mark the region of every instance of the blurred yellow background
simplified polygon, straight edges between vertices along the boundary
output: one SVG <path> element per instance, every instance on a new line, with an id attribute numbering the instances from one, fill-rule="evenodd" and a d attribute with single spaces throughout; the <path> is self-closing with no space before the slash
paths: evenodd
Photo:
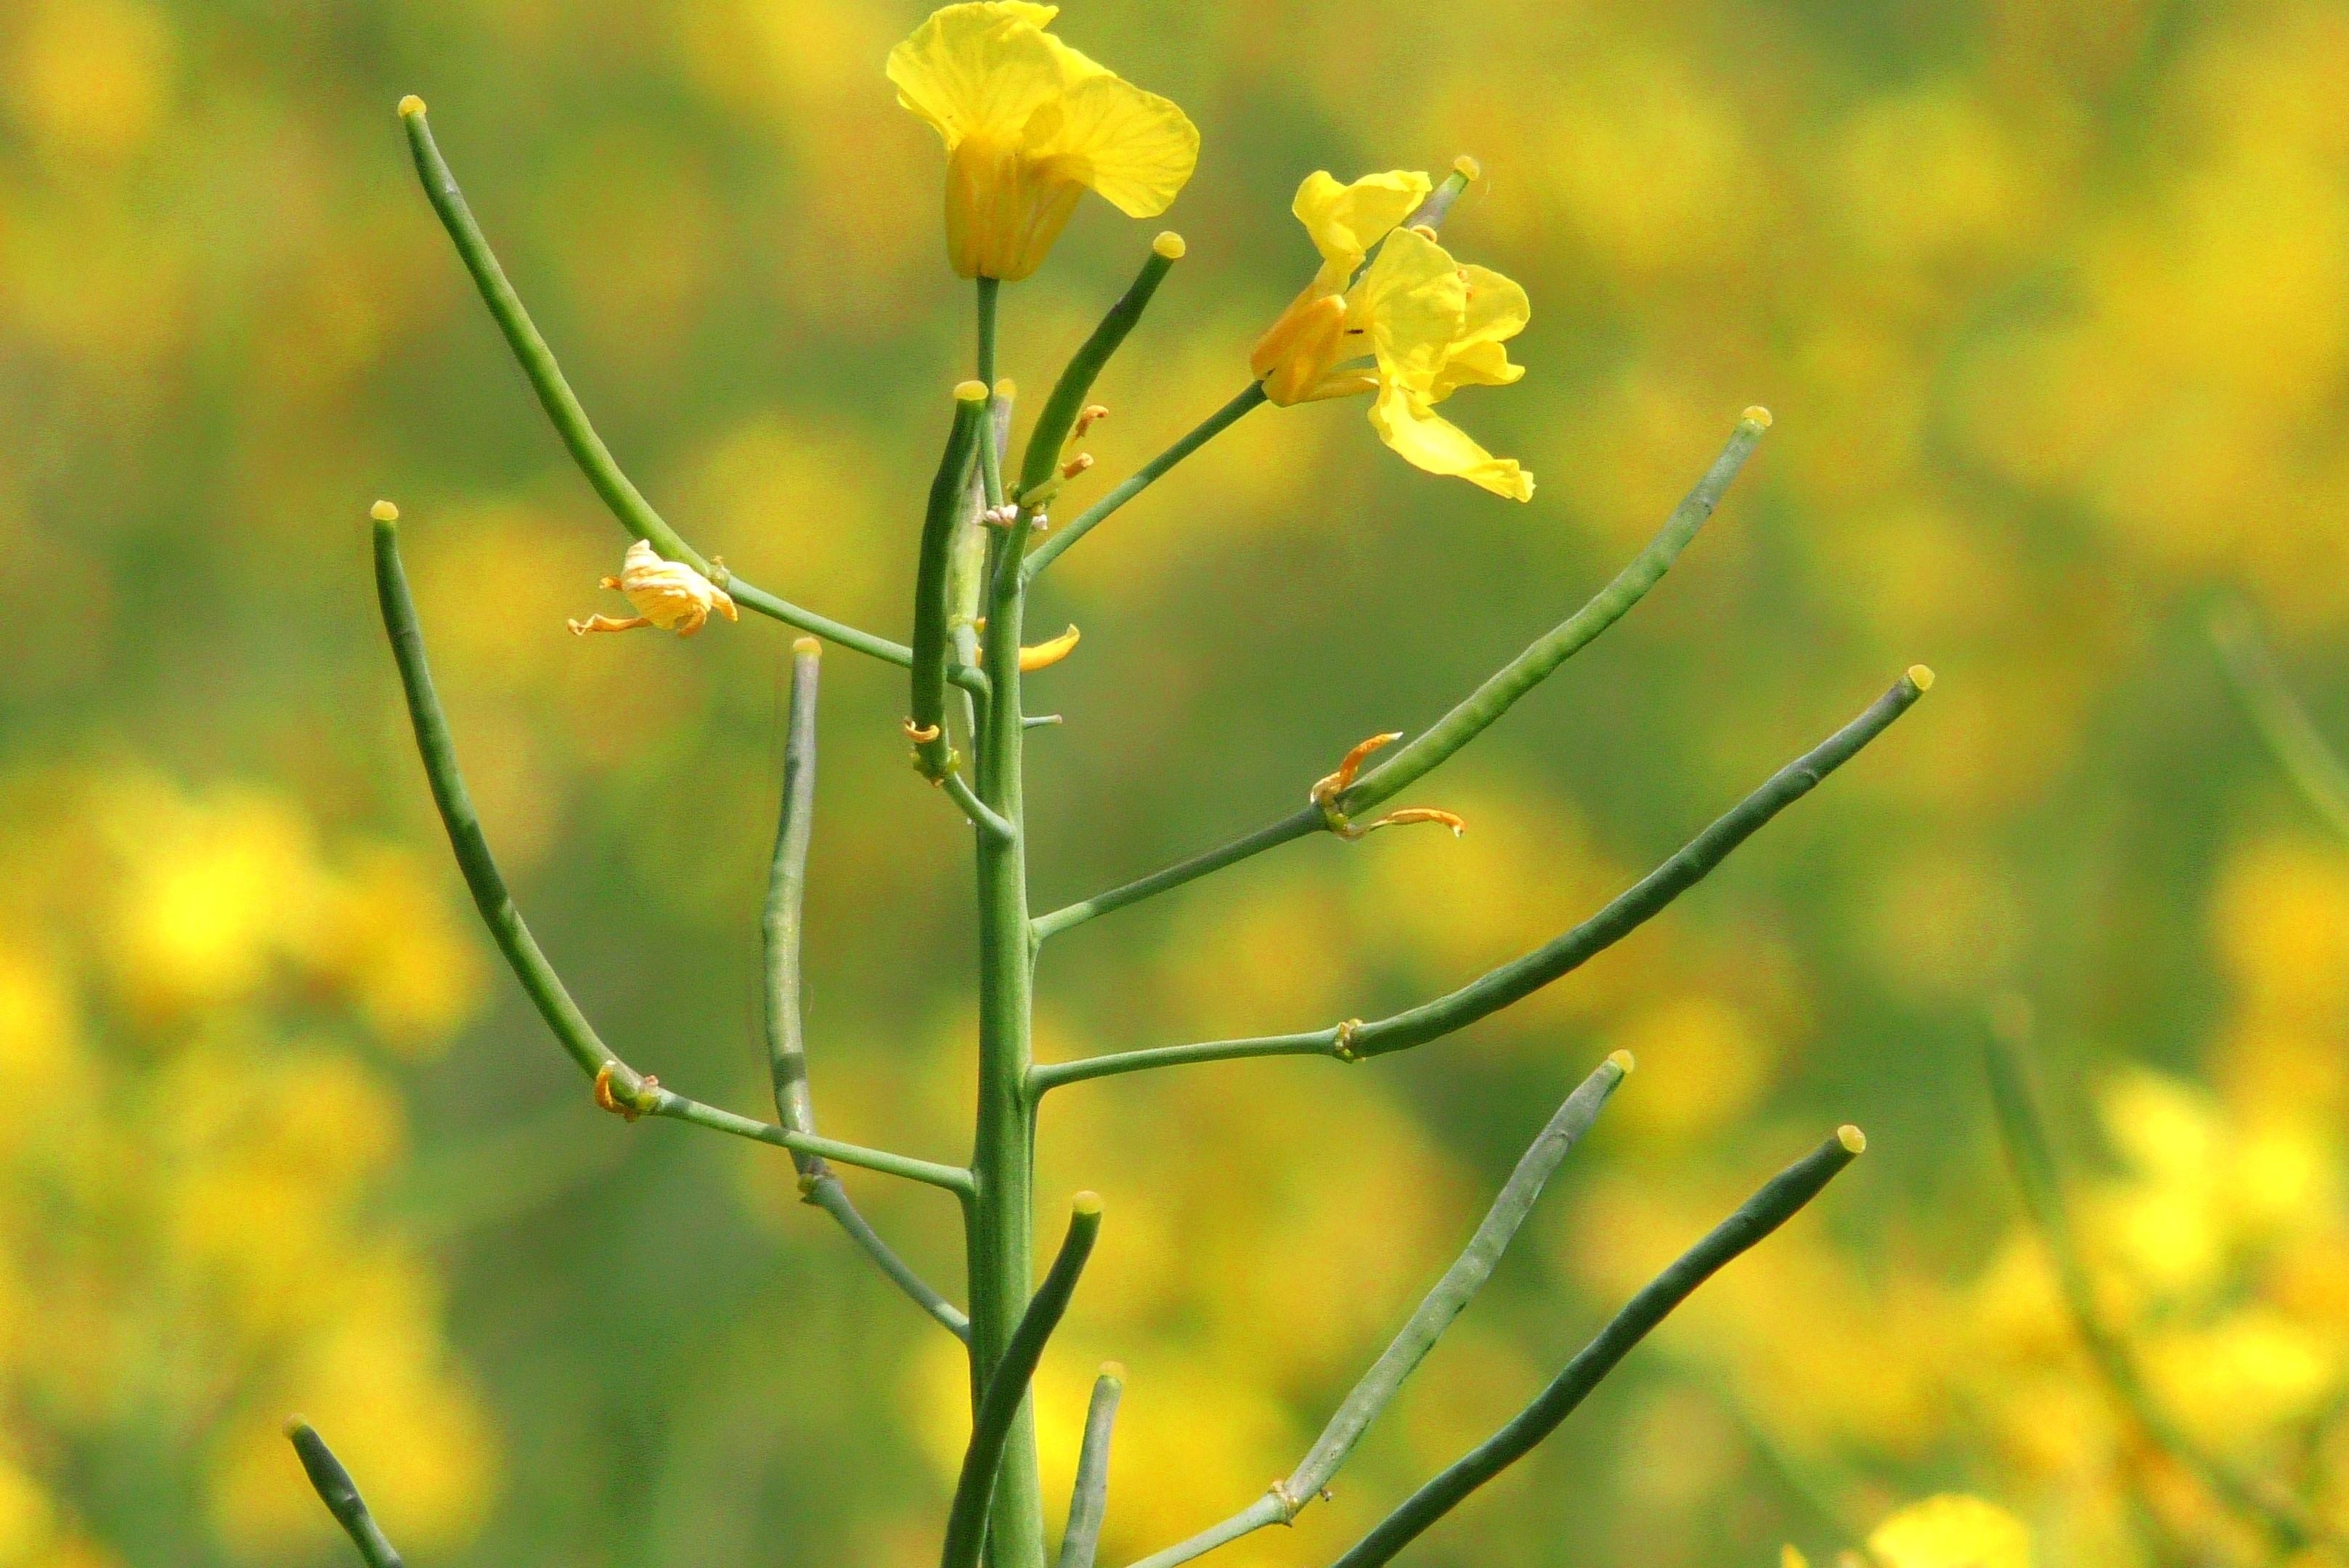
<path id="1" fill-rule="evenodd" d="M 1312 262 L 1287 203 L 1304 173 L 1484 162 L 1444 238 L 1529 289 L 1525 384 L 1445 410 L 1542 480 L 1523 508 L 1403 467 L 1345 403 L 1258 412 L 1070 553 L 1032 619 L 1085 640 L 1030 690 L 1068 721 L 1031 745 L 1039 907 L 1094 891 L 1286 811 L 1356 738 L 1421 725 L 1592 590 L 1659 522 L 1751 402 L 1778 420 L 1720 518 L 1651 600 L 1412 799 L 1462 812 L 1471 830 L 1309 841 L 1055 943 L 1038 1022 L 1047 1057 L 1366 1016 L 1449 985 L 1576 921 L 1920 658 L 1942 676 L 1925 707 L 1653 926 L 1537 1001 L 1402 1058 L 1230 1064 L 1070 1088 L 1047 1114 L 1041 1191 L 1105 1194 L 1102 1249 L 1038 1384 L 1048 1488 L 1063 1496 L 1092 1365 L 1130 1366 L 1103 1557 L 1123 1564 L 1242 1505 L 1288 1466 L 1457 1244 L 1548 1109 L 1609 1048 L 1641 1062 L 1499 1275 L 1340 1478 L 1333 1503 L 1226 1552 L 1230 1568 L 1322 1559 L 1521 1402 L 1646 1272 L 1837 1120 L 1867 1126 L 1873 1151 L 1822 1203 L 1705 1293 L 1547 1447 L 1417 1548 L 1428 1563 L 1763 1564 L 1786 1539 L 1829 1558 L 1903 1499 L 1966 1488 L 2014 1509 L 2054 1564 L 2263 1562 L 2261 1545 L 2129 1439 L 2086 1371 L 1997 1155 L 1979 1069 L 1994 992 L 2034 1001 L 2095 1263 L 2163 1397 L 2199 1440 L 2349 1518 L 2349 851 L 2292 791 L 2226 692 L 2203 628 L 2214 602 L 2248 600 L 2323 726 L 2349 739 L 2349 12 L 2314 0 L 1470 1 L 1104 0 L 1069 7 L 1061 34 L 1189 110 L 1206 138 L 1198 174 L 1168 217 L 1190 252 L 1104 382 L 1095 488 L 1127 472 L 1244 384 L 1247 349 Z M 787 635 L 771 624 L 574 642 L 624 542 L 546 428 L 414 184 L 392 104 L 418 91 L 492 240 L 625 464 L 688 537 L 792 599 L 900 638 L 943 391 L 968 371 L 968 297 L 942 258 L 936 138 L 895 106 L 880 62 L 926 7 L 882 0 L 11 0 L 0 35 L 0 1568 L 344 1561 L 276 1427 L 299 1408 L 340 1449 L 412 1561 L 452 1564 L 926 1563 L 963 1439 L 961 1357 L 806 1209 L 779 1153 L 598 1115 L 473 928 L 408 741 L 367 582 L 365 508 L 392 496 L 467 770 L 526 911 L 616 1047 L 687 1093 L 758 1109 L 756 915 L 776 792 Z M 966 833 L 903 760 L 901 676 L 832 654 L 809 924 L 813 1078 L 826 1131 L 958 1160 L 971 1064 Z M 1043 274 L 1006 292 L 1004 369 L 1039 393 L 1141 258 L 1150 232 L 1089 201 Z M 866 1212 L 950 1287 L 960 1237 L 943 1199 L 851 1177 Z"/>

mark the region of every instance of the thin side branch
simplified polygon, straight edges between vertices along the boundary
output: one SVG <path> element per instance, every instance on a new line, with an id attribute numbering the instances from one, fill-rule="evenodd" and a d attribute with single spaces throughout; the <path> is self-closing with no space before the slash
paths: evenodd
<path id="1" fill-rule="evenodd" d="M 636 1106 L 643 1113 L 680 1121 L 800 1153 L 816 1155 L 848 1165 L 936 1187 L 967 1200 L 975 1194 L 975 1184 L 968 1170 L 811 1134 L 802 1133 L 723 1109 L 675 1093 L 648 1079 Z"/>
<path id="2" fill-rule="evenodd" d="M 1639 554 L 1572 616 L 1535 642 L 1433 725 L 1391 755 L 1383 764 L 1344 791 L 1334 804 L 1342 815 L 1350 816 L 1377 808 L 1456 753 L 1567 661 L 1615 624 L 1659 583 L 1714 511 L 1771 423 L 1766 409 L 1746 409 L 1714 462 Z"/>
<path id="3" fill-rule="evenodd" d="M 1323 1490 L 1444 1331 L 1487 1280 L 1557 1167 L 1592 1122 L 1632 1065 L 1627 1053 L 1616 1053 L 1570 1094 L 1518 1161 L 1472 1239 L 1371 1367 L 1351 1390 L 1298 1467 L 1247 1509 L 1200 1534 L 1143 1560 L 1135 1568 L 1174 1568 L 1268 1523 L 1289 1523 Z"/>
<path id="4" fill-rule="evenodd" d="M 2048 1248 L 2068 1310 L 2091 1361 L 2125 1418 L 2147 1443 L 2193 1476 L 2225 1506 L 2268 1534 L 2279 1548 L 2290 1553 L 2320 1541 L 2339 1554 L 2349 1545 L 2320 1524 L 2283 1489 L 2244 1472 L 2197 1446 L 2166 1412 L 2147 1385 L 2125 1336 L 2106 1320 L 2098 1306 L 2039 1103 L 2015 1040 L 1994 1039 L 1987 1057 L 1991 1094 L 2002 1138 L 2030 1218 Z"/>
<path id="5" fill-rule="evenodd" d="M 1576 1357 L 1548 1387 L 1496 1433 L 1421 1488 L 1336 1562 L 1333 1568 L 1375 1568 L 1384 1563 L 1478 1488 L 1525 1456 L 1556 1429 L 1640 1340 L 1713 1274 L 1764 1238 L 1815 1198 L 1866 1146 L 1857 1128 L 1846 1127 L 1766 1184 L 1727 1219 L 1641 1289 Z"/>
<path id="6" fill-rule="evenodd" d="M 1056 1568 L 1093 1568 L 1105 1508 L 1112 1430 L 1126 1374 L 1123 1365 L 1112 1361 L 1102 1367 L 1091 1396 L 1069 1511 Z"/>
<path id="7" fill-rule="evenodd" d="M 1061 932 L 1185 884 L 1270 849 L 1327 828 L 1327 820 L 1319 806 L 1310 805 L 1230 842 L 1130 882 L 1039 916 L 1032 924 L 1038 944 Z"/>
<path id="8" fill-rule="evenodd" d="M 431 134 L 424 104 L 411 96 L 399 108 L 420 183 L 502 333 L 569 453 L 596 492 L 630 536 L 647 540 L 663 557 L 715 576 L 738 603 L 864 655 L 903 666 L 910 663 L 909 648 L 809 611 L 717 569 L 671 528 L 623 471 L 569 386 L 554 355 L 505 274 Z"/>
<path id="9" fill-rule="evenodd" d="M 827 1175 L 808 1191 L 805 1202 L 826 1212 L 901 1292 L 955 1336 L 968 1344 L 970 1332 L 968 1315 L 932 1286 L 880 1236 L 850 1201 L 837 1176 Z"/>
<path id="10" fill-rule="evenodd" d="M 325 1506 L 350 1537 L 367 1568 L 402 1568 L 402 1559 L 377 1524 L 347 1469 L 309 1424 L 297 1417 L 287 1420 L 285 1429 L 311 1483 Z"/>
<path id="11" fill-rule="evenodd" d="M 1047 1342 L 1064 1314 L 1097 1239 L 1102 1210 L 1098 1196 L 1082 1191 L 1074 1199 L 1069 1229 L 1046 1278 L 1027 1304 L 975 1408 L 972 1431 L 950 1509 L 940 1568 L 975 1568 L 984 1542 L 988 1512 L 1007 1441 Z"/>
<path id="12" fill-rule="evenodd" d="M 1358 1030 L 1348 1042 L 1354 1054 L 1366 1057 L 1402 1049 L 1444 1036 L 1515 1002 L 1565 975 L 1629 934 L 1705 876 L 1755 831 L 1805 796 L 1882 733 L 1918 700 L 1933 679 L 1930 671 L 1916 665 L 1860 715 L 1816 748 L 1783 768 L 1768 781 L 1590 920 L 1537 950 L 1445 996 Z"/>
<path id="13" fill-rule="evenodd" d="M 968 1198 L 974 1185 L 968 1171 L 788 1130 L 726 1112 L 667 1090 L 623 1061 L 601 1040 L 529 930 L 491 852 L 457 761 L 452 738 L 432 680 L 419 624 L 398 552 L 397 522 L 379 518 L 375 524 L 374 554 L 381 613 L 398 665 L 421 762 L 459 866 L 491 934 L 542 1017 L 571 1057 L 624 1114 L 655 1114 L 944 1188 Z"/>
<path id="14" fill-rule="evenodd" d="M 1344 1400 L 1309 1451 L 1279 1489 L 1292 1511 L 1299 1511 L 1327 1486 L 1370 1426 L 1394 1398 L 1440 1337 L 1487 1281 L 1556 1171 L 1593 1122 L 1633 1065 L 1628 1053 L 1618 1052 L 1603 1062 L 1568 1097 L 1524 1153 L 1464 1249 L 1431 1290 L 1397 1336 Z"/>
<path id="15" fill-rule="evenodd" d="M 1327 810 L 1313 804 L 1218 848 L 1038 918 L 1035 927 L 1038 941 L 1330 826 L 1331 811 L 1341 820 L 1375 809 L 1450 758 L 1501 717 L 1511 706 L 1619 620 L 1659 583 L 1713 513 L 1769 425 L 1767 412 L 1755 407 L 1742 418 L 1718 459 L 1640 553 L 1574 614 L 1478 686 L 1439 722 L 1395 752 L 1385 764 L 1339 794 Z M 1456 176 L 1444 189 L 1466 183 Z"/>
<path id="16" fill-rule="evenodd" d="M 811 637 L 795 644 L 784 747 L 781 801 L 762 923 L 765 989 L 764 1025 L 778 1122 L 782 1128 L 804 1136 L 817 1133 L 805 1051 L 802 961 L 807 864 L 813 826 L 821 645 Z M 889 1247 L 855 1207 L 836 1174 L 822 1156 L 794 1151 L 792 1156 L 804 1202 L 828 1213 L 879 1269 L 926 1314 L 967 1341 L 968 1320 Z"/>
<path id="17" fill-rule="evenodd" d="M 1035 1066 L 1028 1076 L 1031 1096 L 1038 1096 L 1070 1084 L 1164 1068 L 1270 1057 L 1319 1056 L 1345 1059 L 1340 1045 L 1347 1026 L 1341 1025 L 1316 1031 L 1144 1048 Z"/>
<path id="18" fill-rule="evenodd" d="M 947 774 L 937 782 L 960 809 L 978 830 L 999 844 L 1008 844 L 1017 837 L 1017 830 L 1009 820 L 988 806 L 971 789 L 959 772 Z"/>
<path id="19" fill-rule="evenodd" d="M 1865 748 L 1912 706 L 1932 680 L 1930 672 L 1918 665 L 1850 723 L 1809 752 L 1786 765 L 1760 788 L 1593 916 L 1539 948 L 1495 969 L 1444 996 L 1372 1023 L 1351 1021 L 1309 1032 L 1143 1049 L 1037 1067 L 1030 1083 L 1039 1093 L 1072 1082 L 1168 1066 L 1256 1057 L 1316 1055 L 1354 1059 L 1409 1048 L 1457 1031 L 1564 976 L 1630 934 L 1710 872 L 1740 844 Z"/>
<path id="20" fill-rule="evenodd" d="M 1043 543 L 1026 555 L 1020 568 L 1024 581 L 1030 582 L 1085 534 L 1244 416 L 1268 400 L 1261 382 L 1255 382 L 1076 518 L 1056 529 Z"/>

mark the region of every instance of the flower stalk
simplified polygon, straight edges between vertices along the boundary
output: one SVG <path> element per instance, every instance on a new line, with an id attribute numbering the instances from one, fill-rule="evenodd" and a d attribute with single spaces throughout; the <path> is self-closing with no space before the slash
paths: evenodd
<path id="1" fill-rule="evenodd" d="M 1039 1105 L 1053 1087 L 1153 1068 L 1264 1056 L 1320 1055 L 1355 1062 L 1446 1037 L 1558 980 L 1651 918 L 1889 727 L 1931 684 L 1922 665 L 1581 924 L 1444 995 L 1390 1016 L 1296 1034 L 1142 1049 L 1039 1067 L 1031 1040 L 1038 954 L 1046 938 L 1312 832 L 1351 839 L 1383 824 L 1460 820 L 1431 806 L 1361 820 L 1460 750 L 1652 589 L 1716 508 L 1769 421 L 1750 409 L 1719 458 L 1646 548 L 1590 601 L 1371 771 L 1362 764 L 1392 734 L 1358 747 L 1299 808 L 1240 840 L 1038 918 L 1030 912 L 1024 752 L 1028 731 L 1059 717 L 1026 713 L 1024 687 L 1077 648 L 1076 629 L 1023 648 L 1030 588 L 1058 555 L 1256 407 L 1364 393 L 1381 438 L 1416 467 L 1526 500 L 1532 479 L 1431 411 L 1463 386 L 1506 387 L 1522 374 L 1504 348 L 1528 320 L 1525 292 L 1496 273 L 1454 262 L 1434 235 L 1477 170 L 1464 159 L 1441 184 L 1402 170 L 1343 184 L 1317 172 L 1296 198 L 1323 268 L 1255 346 L 1247 387 L 1174 445 L 1057 529 L 1049 510 L 1092 461 L 1079 447 L 1102 409 L 1092 392 L 1185 249 L 1164 232 L 1040 404 L 1016 472 L 1006 476 L 1014 387 L 998 376 L 1000 290 L 1039 267 L 1087 190 L 1129 217 L 1162 212 L 1191 175 L 1198 136 L 1177 107 L 1120 78 L 1050 35 L 1053 8 L 1016 0 L 970 0 L 941 8 L 890 55 L 886 71 L 903 104 L 941 135 L 948 263 L 973 284 L 975 378 L 961 384 L 917 533 L 910 640 L 902 645 L 781 601 L 692 550 L 619 468 L 507 278 L 435 143 L 421 100 L 403 99 L 399 115 L 425 192 L 564 448 L 632 541 L 617 587 L 639 614 L 582 631 L 648 624 L 688 635 L 739 604 L 812 634 L 793 645 L 781 797 L 762 920 L 765 1053 L 775 1117 L 769 1122 L 682 1096 L 625 1061 L 600 1037 L 517 910 L 467 793 L 399 555 L 396 508 L 378 506 L 374 543 L 378 599 L 429 786 L 482 921 L 533 1005 L 607 1111 L 681 1122 L 787 1150 L 807 1202 L 826 1212 L 892 1285 L 967 1345 L 972 1428 L 943 1532 L 940 1568 L 1045 1568 L 1046 1550 L 1031 1405 L 1033 1376 L 1096 1243 L 1101 1202 L 1082 1193 L 1042 1281 L 1034 1268 L 1034 1144 Z M 814 804 L 821 646 L 822 637 L 907 671 L 904 727 L 917 769 L 972 824 L 978 961 L 976 1105 L 967 1166 L 823 1137 L 810 1083 L 801 966 Z M 1527 1150 L 1476 1231 L 1292 1471 L 1255 1504 L 1144 1564 L 1168 1568 L 1307 1506 L 1487 1279 L 1551 1177 L 1630 1068 L 1619 1054 L 1574 1089 Z M 1696 1285 L 1808 1202 L 1860 1147 L 1850 1129 L 1776 1180 L 1636 1297 L 1520 1417 L 1421 1490 L 1342 1560 L 1344 1568 L 1379 1564 L 1554 1429 L 1630 1348 Z M 858 1212 L 834 1165 L 862 1168 L 952 1192 L 964 1218 L 967 1313 L 919 1276 Z M 1094 1568 L 1123 1371 L 1111 1364 L 1096 1381 L 1058 1568 Z M 302 1427 L 292 1433 L 322 1497 L 375 1565 L 398 1563 L 326 1446 Z"/>

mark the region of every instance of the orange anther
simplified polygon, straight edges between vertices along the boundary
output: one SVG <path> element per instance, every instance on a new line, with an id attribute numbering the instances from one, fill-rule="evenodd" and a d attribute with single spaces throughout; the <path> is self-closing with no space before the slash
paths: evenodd
<path id="1" fill-rule="evenodd" d="M 640 1078 L 637 1096 L 633 1102 L 622 1100 L 613 1090 L 612 1080 L 616 1063 L 606 1063 L 598 1069 L 594 1081 L 594 1100 L 599 1108 L 632 1122 L 648 1109 L 653 1091 L 658 1088 L 658 1078 L 649 1074 Z"/>

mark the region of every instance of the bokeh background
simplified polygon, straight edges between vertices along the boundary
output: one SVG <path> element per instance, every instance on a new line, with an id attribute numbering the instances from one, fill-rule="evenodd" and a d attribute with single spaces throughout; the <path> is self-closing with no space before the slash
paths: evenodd
<path id="1" fill-rule="evenodd" d="M 1525 1398 L 1646 1270 L 1838 1120 L 1869 1130 L 1868 1159 L 1632 1360 L 1555 1441 L 1418 1548 L 1429 1563 L 1752 1564 L 1851 1544 L 1899 1500 L 1963 1487 L 2015 1510 L 2051 1563 L 2261 1562 L 2258 1545 L 2120 1428 L 2080 1359 L 2009 1191 L 1980 1080 L 1992 997 L 2031 1003 L 2101 1281 L 2197 1440 L 2335 1506 L 2349 1403 L 2349 851 L 2289 787 L 2227 692 L 2204 629 L 2213 603 L 2246 601 L 2323 727 L 2348 738 L 2349 12 L 2317 0 L 1090 0 L 1061 32 L 1195 117 L 1206 151 L 1171 219 L 1191 252 L 1102 385 L 1102 476 L 1125 471 L 1239 387 L 1247 346 L 1310 265 L 1287 200 L 1303 173 L 1485 162 L 1446 241 L 1531 290 L 1522 386 L 1463 394 L 1446 411 L 1540 477 L 1525 507 L 1404 469 L 1347 402 L 1259 412 L 1068 555 L 1036 616 L 1085 638 L 1035 689 L 1068 719 L 1032 746 L 1040 908 L 1119 881 L 1283 812 L 1361 735 L 1422 725 L 1611 573 L 1759 401 L 1778 422 L 1717 522 L 1639 612 L 1413 795 L 1472 824 L 1303 843 L 1055 942 L 1042 977 L 1041 1047 L 1053 1056 L 1375 1016 L 1554 934 L 1921 659 L 1942 681 L 1910 718 L 1648 930 L 1534 1003 L 1402 1058 L 1237 1064 L 1069 1089 L 1050 1107 L 1042 1191 L 1100 1188 L 1111 1215 L 1100 1255 L 1039 1384 L 1050 1485 L 1063 1486 L 1092 1364 L 1130 1365 L 1104 1561 L 1123 1563 L 1239 1506 L 1290 1465 L 1566 1088 L 1618 1046 L 1641 1064 L 1497 1277 L 1319 1507 L 1224 1554 L 1233 1566 L 1320 1560 Z M 406 737 L 366 571 L 366 506 L 393 497 L 466 766 L 527 912 L 616 1046 L 677 1088 L 757 1110 L 755 918 L 777 788 L 783 630 L 572 640 L 623 542 L 544 426 L 414 185 L 392 105 L 418 91 L 493 240 L 623 460 L 688 538 L 795 599 L 902 637 L 920 498 L 948 384 L 968 373 L 968 298 L 942 263 L 935 138 L 894 105 L 879 68 L 916 0 L 12 0 L 0 17 L 0 1566 L 342 1562 L 276 1427 L 300 1408 L 335 1440 L 419 1563 L 926 1563 L 964 1429 L 955 1350 L 803 1207 L 776 1151 L 598 1115 L 471 925 Z M 958 1159 L 972 1049 L 966 835 L 904 762 L 893 674 L 835 650 L 827 663 L 810 953 L 816 1099 L 829 1131 Z M 1005 369 L 1039 391 L 1141 256 L 1151 232 L 1090 202 L 1040 278 L 1007 292 Z M 951 1288 L 957 1228 L 935 1194 L 850 1177 L 866 1211 Z"/>

